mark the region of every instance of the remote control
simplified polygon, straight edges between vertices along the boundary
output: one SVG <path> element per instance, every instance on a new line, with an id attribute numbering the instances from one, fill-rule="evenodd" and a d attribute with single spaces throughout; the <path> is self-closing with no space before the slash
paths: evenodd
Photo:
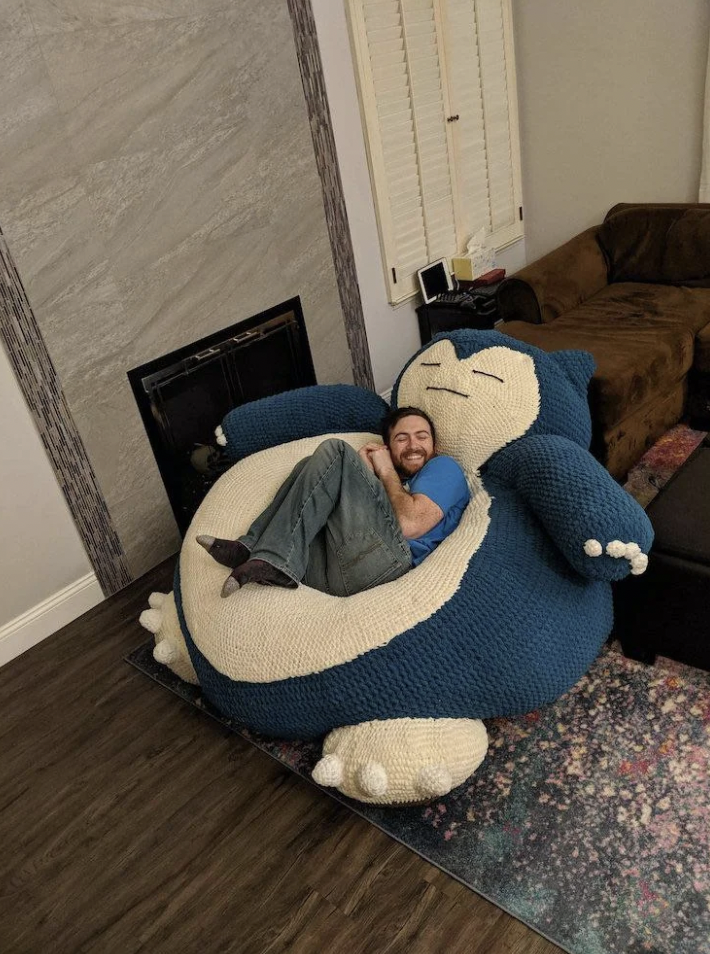
<path id="1" fill-rule="evenodd" d="M 458 292 L 449 292 L 440 294 L 436 299 L 436 303 L 453 304 L 464 304 L 472 302 L 472 296 L 467 292 L 460 291 Z"/>

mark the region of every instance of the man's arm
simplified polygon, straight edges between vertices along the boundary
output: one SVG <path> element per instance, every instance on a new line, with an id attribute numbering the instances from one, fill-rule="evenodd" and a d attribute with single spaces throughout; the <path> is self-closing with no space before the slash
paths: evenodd
<path id="1" fill-rule="evenodd" d="M 426 533 L 439 523 L 444 516 L 444 512 L 437 504 L 424 494 L 411 494 L 405 490 L 391 460 L 390 453 L 386 445 L 369 444 L 361 449 L 360 455 L 371 467 L 384 486 L 404 536 L 409 539 L 416 539 Z"/>

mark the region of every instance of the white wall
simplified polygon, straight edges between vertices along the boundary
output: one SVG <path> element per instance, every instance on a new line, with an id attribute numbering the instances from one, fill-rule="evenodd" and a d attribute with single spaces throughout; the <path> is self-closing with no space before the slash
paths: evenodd
<path id="1" fill-rule="evenodd" d="M 595 0 L 591 3 L 566 0 L 513 0 L 527 252 L 532 261 L 583 229 L 598 222 L 612 205 L 621 201 L 697 201 L 701 147 L 703 98 L 710 23 L 710 4 L 705 0 Z"/>
<path id="2" fill-rule="evenodd" d="M 49 634 L 37 616 L 45 616 L 50 602 L 58 626 L 68 622 L 66 607 L 57 615 L 57 601 L 64 602 L 58 594 L 70 586 L 72 605 L 82 612 L 101 598 L 90 564 L 5 352 L 0 345 L 0 526 L 0 664 L 12 655 L 17 647 L 27 648 L 27 626 L 32 622 L 32 642 L 41 630 L 41 638 Z M 14 651 L 7 651 L 10 641 Z M 50 624 L 49 632 L 58 627 Z M 24 617 L 29 612 L 33 620 Z"/>
<path id="3" fill-rule="evenodd" d="M 388 303 L 373 199 L 366 154 L 345 10 L 344 0 L 312 0 L 335 139 L 350 227 L 376 388 L 380 392 L 389 388 L 406 361 L 421 346 L 415 310 L 419 300 L 411 300 L 395 307 Z M 497 263 L 512 272 L 525 262 L 524 241 L 497 255 Z"/>

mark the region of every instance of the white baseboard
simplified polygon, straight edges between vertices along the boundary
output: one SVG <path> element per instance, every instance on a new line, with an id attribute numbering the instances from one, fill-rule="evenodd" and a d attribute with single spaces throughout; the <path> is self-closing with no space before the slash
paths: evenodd
<path id="1" fill-rule="evenodd" d="M 103 601 L 104 596 L 95 574 L 90 573 L 59 591 L 0 628 L 0 666 L 7 663 L 60 629 Z"/>
<path id="2" fill-rule="evenodd" d="M 382 392 L 380 392 L 380 396 L 389 404 L 391 404 L 392 386 L 386 390 Z"/>

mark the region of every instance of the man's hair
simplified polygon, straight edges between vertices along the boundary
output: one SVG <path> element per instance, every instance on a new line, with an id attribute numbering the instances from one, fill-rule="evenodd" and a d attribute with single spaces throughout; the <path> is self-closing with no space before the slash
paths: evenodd
<path id="1" fill-rule="evenodd" d="M 409 406 L 390 410 L 384 417 L 381 424 L 381 435 L 384 443 L 389 446 L 389 439 L 392 431 L 398 422 L 403 418 L 409 416 L 418 416 L 424 419 L 428 424 L 430 428 L 434 444 L 436 443 L 436 432 L 433 422 L 427 413 L 416 407 Z"/>

